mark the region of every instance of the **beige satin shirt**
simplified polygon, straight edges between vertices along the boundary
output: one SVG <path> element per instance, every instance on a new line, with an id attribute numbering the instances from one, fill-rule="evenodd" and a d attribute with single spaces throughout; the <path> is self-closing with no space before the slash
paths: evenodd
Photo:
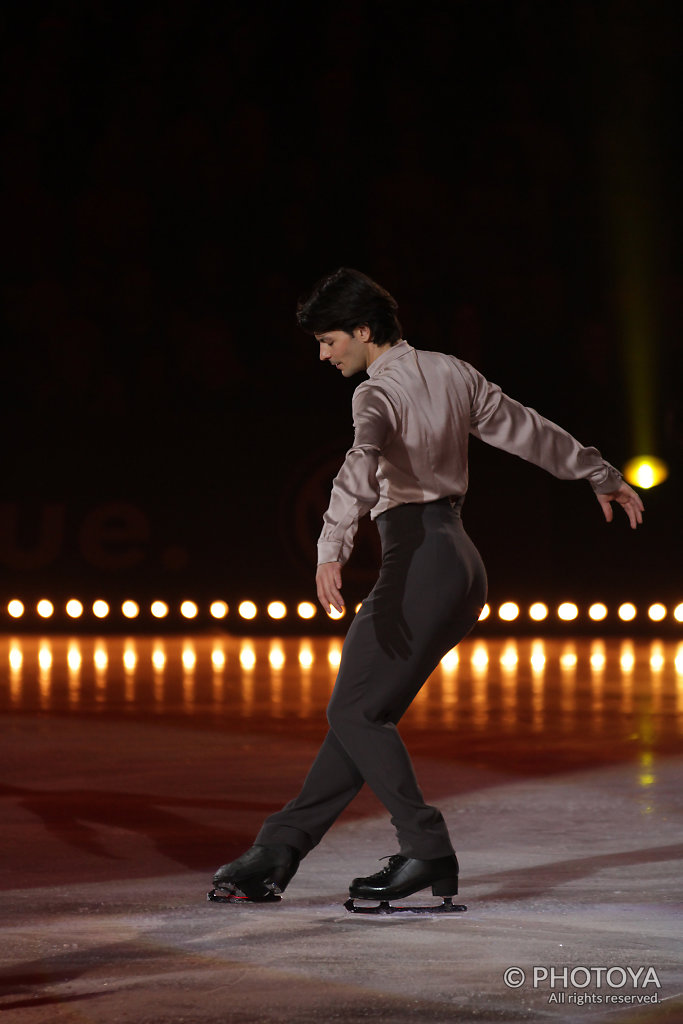
<path id="1" fill-rule="evenodd" d="M 453 495 L 464 496 L 468 485 L 468 437 L 470 433 L 486 442 L 536 464 L 561 479 L 587 479 L 598 494 L 616 490 L 622 482 L 621 474 L 601 457 L 597 449 L 583 447 L 562 428 L 505 395 L 498 386 L 487 381 L 475 368 L 451 355 L 417 350 L 402 340 L 380 355 L 368 368 L 369 379 L 360 384 L 352 397 L 355 439 L 335 480 L 318 545 L 318 564 L 334 561 L 345 563 L 351 554 L 359 518 L 370 510 L 372 518 L 399 504 L 427 502 Z"/>

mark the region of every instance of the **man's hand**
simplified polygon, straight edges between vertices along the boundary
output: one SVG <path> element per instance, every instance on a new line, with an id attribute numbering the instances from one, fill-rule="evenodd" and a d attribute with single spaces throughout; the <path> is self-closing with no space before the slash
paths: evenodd
<path id="1" fill-rule="evenodd" d="M 341 591 L 342 581 L 341 566 L 340 562 L 328 562 L 318 566 L 316 574 L 316 581 L 318 598 L 325 611 L 329 612 L 330 606 L 334 607 L 341 614 L 344 609 L 344 603 Z"/>
<path id="2" fill-rule="evenodd" d="M 622 483 L 618 490 L 604 494 L 596 493 L 597 498 L 603 510 L 606 521 L 611 523 L 613 516 L 611 502 L 616 501 L 623 507 L 629 519 L 631 528 L 636 529 L 637 525 L 643 523 L 642 514 L 644 507 L 639 495 L 626 483 Z"/>

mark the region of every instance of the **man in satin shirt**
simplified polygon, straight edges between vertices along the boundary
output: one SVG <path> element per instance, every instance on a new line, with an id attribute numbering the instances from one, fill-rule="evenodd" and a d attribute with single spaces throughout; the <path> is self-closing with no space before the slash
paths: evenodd
<path id="1" fill-rule="evenodd" d="M 433 894 L 451 898 L 458 890 L 458 862 L 441 812 L 425 803 L 407 751 L 396 728 L 397 723 L 443 655 L 467 635 L 477 621 L 486 598 L 486 574 L 480 556 L 463 528 L 460 512 L 468 482 L 467 455 L 469 433 L 543 468 L 560 478 L 589 481 L 609 523 L 614 501 L 622 506 L 633 529 L 642 521 L 643 506 L 640 498 L 595 448 L 584 447 L 563 429 L 509 397 L 468 364 L 451 355 L 416 350 L 403 339 L 394 298 L 376 283 L 358 271 L 342 268 L 319 282 L 298 308 L 299 324 L 318 341 L 320 358 L 348 377 L 368 373 L 353 395 L 354 441 L 335 480 L 318 545 L 317 592 L 323 608 L 343 611 L 342 570 L 351 553 L 359 518 L 369 511 L 380 533 L 382 562 L 378 580 L 349 627 L 328 712 L 330 729 L 297 797 L 265 821 L 250 851 L 216 871 L 215 886 L 257 900 L 283 891 L 300 864 L 366 782 L 391 814 L 400 850 L 379 873 L 354 879 L 349 889 L 352 898 L 382 900 L 401 899 L 431 885 Z"/>

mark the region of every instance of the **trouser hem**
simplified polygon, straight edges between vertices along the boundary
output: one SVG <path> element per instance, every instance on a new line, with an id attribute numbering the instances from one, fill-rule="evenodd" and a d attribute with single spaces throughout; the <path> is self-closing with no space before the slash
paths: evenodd
<path id="1" fill-rule="evenodd" d="M 287 844 L 297 850 L 302 858 L 310 852 L 314 845 L 309 835 L 296 827 L 281 825 L 271 826 L 264 824 L 253 843 L 259 845 Z"/>

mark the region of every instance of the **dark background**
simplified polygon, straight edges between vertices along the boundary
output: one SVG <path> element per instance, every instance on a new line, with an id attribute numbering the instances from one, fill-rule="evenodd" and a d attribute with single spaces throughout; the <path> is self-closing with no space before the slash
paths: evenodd
<path id="1" fill-rule="evenodd" d="M 295 327 L 295 299 L 323 274 L 343 264 L 363 269 L 395 294 L 409 343 L 465 357 L 512 396 L 560 423 L 619 467 L 639 451 L 630 395 L 629 318 L 638 307 L 642 363 L 652 366 L 651 428 L 657 451 L 673 470 L 667 483 L 645 494 L 647 524 L 634 535 L 619 509 L 608 528 L 587 484 L 563 482 L 474 440 L 465 521 L 488 566 L 492 599 L 681 599 L 681 228 L 680 37 L 672 6 L 657 2 L 388 2 L 207 4 L 187 1 L 126 4 L 91 2 L 3 6 L 4 220 L 0 522 L 0 592 L 11 596 L 311 598 L 316 541 L 331 479 L 351 441 L 351 382 L 318 364 L 316 343 Z M 373 528 L 365 526 L 346 575 L 347 600 L 363 595 L 377 564 Z"/>

